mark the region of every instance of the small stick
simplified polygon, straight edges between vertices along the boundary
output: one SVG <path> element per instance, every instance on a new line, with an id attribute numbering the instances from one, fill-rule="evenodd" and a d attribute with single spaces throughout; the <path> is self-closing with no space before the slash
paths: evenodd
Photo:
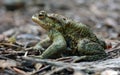
<path id="1" fill-rule="evenodd" d="M 34 75 L 44 71 L 45 70 L 51 67 L 51 65 L 48 65 L 42 68 L 38 71 L 37 71 L 30 75 Z"/>
<path id="2" fill-rule="evenodd" d="M 43 75 L 54 75 L 54 73 L 62 70 L 68 67 L 66 66 L 57 68 L 56 69 L 49 72 Z"/>
<path id="3" fill-rule="evenodd" d="M 17 68 L 13 67 L 13 70 L 20 74 L 24 75 L 28 75 L 28 74 L 21 70 Z"/>

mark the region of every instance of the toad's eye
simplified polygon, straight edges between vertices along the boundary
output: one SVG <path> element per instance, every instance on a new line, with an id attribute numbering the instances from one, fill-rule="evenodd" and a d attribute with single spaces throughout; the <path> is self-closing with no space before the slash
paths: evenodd
<path id="1" fill-rule="evenodd" d="M 44 15 L 40 14 L 38 15 L 39 19 L 43 19 L 44 17 Z"/>

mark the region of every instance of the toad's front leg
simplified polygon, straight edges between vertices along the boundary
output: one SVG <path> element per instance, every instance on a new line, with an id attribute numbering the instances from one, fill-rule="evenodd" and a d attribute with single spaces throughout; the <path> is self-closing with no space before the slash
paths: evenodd
<path id="1" fill-rule="evenodd" d="M 42 59 L 47 58 L 55 58 L 59 57 L 64 50 L 65 50 L 66 46 L 66 42 L 64 38 L 61 34 L 62 33 L 56 32 L 58 33 L 53 33 L 52 35 L 52 39 L 53 43 L 42 53 L 42 55 L 36 57 L 40 58 L 44 58 Z"/>
<path id="2" fill-rule="evenodd" d="M 47 38 L 43 40 L 36 44 L 33 48 L 35 50 L 40 50 L 44 51 L 45 49 L 45 48 L 49 47 L 52 43 L 52 42 L 48 36 Z"/>

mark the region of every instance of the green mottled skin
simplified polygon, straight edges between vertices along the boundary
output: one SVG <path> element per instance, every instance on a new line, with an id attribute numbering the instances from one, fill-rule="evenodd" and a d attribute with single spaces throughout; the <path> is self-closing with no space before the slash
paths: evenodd
<path id="1" fill-rule="evenodd" d="M 49 14 L 44 11 L 40 11 L 40 13 L 33 15 L 32 18 L 33 21 L 38 24 L 46 30 L 48 31 L 48 38 L 47 38 L 36 45 L 34 48 L 35 49 L 46 50 L 42 53 L 43 54 L 37 57 L 42 58 L 56 58 L 62 56 L 76 55 L 79 56 L 84 56 L 86 57 L 81 59 L 89 61 L 101 59 L 105 57 L 106 55 L 105 51 L 104 50 L 106 46 L 105 42 L 97 38 L 95 34 L 85 25 L 81 23 L 78 23 L 62 16 L 57 14 Z M 44 47 L 47 47 L 47 49 L 44 49 Z"/>

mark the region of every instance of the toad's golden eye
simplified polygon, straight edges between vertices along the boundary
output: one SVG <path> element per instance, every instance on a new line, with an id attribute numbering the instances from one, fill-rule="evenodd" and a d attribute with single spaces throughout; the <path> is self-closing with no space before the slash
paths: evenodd
<path id="1" fill-rule="evenodd" d="M 40 14 L 38 15 L 39 19 L 43 19 L 44 17 L 44 15 Z"/>

